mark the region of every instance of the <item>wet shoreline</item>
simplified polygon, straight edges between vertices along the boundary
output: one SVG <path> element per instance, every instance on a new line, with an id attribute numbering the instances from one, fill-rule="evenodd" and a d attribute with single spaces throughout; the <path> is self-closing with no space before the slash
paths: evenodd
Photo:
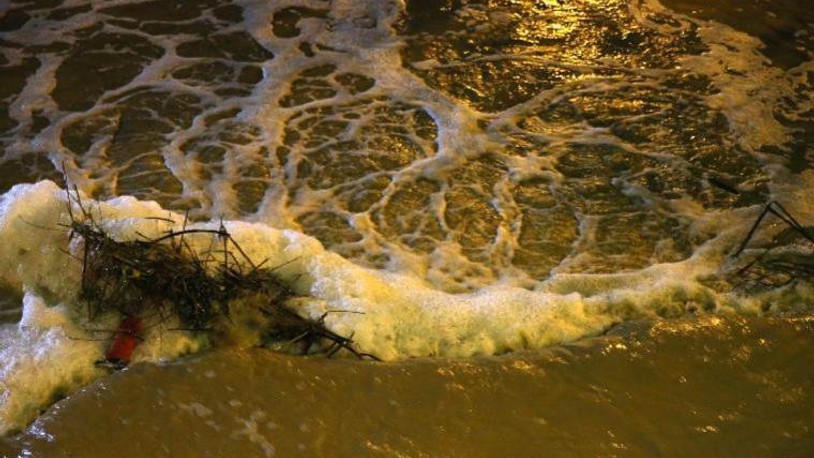
<path id="1" fill-rule="evenodd" d="M 814 446 L 808 420 L 814 413 L 810 396 L 813 386 L 807 370 L 814 362 L 809 350 L 814 340 L 814 322 L 809 318 L 767 319 L 705 316 L 629 323 L 600 338 L 534 352 L 462 360 L 422 359 L 386 364 L 285 356 L 260 350 L 219 350 L 164 365 L 138 365 L 86 388 L 45 413 L 18 441 L 31 457 L 185 456 L 468 456 L 475 457 L 520 456 L 531 452 L 565 458 L 611 455 L 621 457 L 681 456 L 804 457 Z"/>

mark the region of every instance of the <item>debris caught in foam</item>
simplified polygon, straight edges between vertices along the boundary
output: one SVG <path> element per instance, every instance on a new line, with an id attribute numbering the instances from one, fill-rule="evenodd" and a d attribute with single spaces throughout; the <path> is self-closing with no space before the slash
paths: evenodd
<path id="1" fill-rule="evenodd" d="M 708 285 L 703 280 L 719 274 L 725 255 L 744 238 L 744 229 L 757 213 L 710 219 L 706 223 L 729 228 L 703 245 L 686 261 L 660 264 L 626 274 L 558 274 L 535 291 L 502 284 L 463 294 L 448 294 L 414 276 L 364 268 L 326 250 L 316 239 L 295 231 L 275 229 L 263 224 L 232 221 L 186 224 L 183 216 L 163 210 L 157 203 L 125 197 L 104 201 L 72 198 L 51 181 L 17 186 L 0 198 L 0 235 L 7 243 L 0 245 L 0 279 L 24 294 L 23 318 L 17 326 L 0 329 L 0 431 L 9 432 L 27 425 L 47 405 L 108 373 L 94 366 L 94 361 L 104 358 L 110 333 L 95 334 L 92 329 L 116 330 L 123 316 L 138 315 L 144 320 L 144 340 L 132 351 L 131 363 L 170 361 L 216 344 L 265 345 L 275 348 L 316 351 L 325 354 L 351 346 L 361 356 L 367 352 L 385 360 L 432 356 L 463 357 L 539 348 L 604 333 L 620 323 L 643 317 L 674 317 L 692 313 L 724 313 L 769 314 L 810 304 L 811 290 L 803 282 L 771 300 L 785 305 L 762 311 L 760 295 L 748 298 Z M 179 284 L 196 285 L 212 292 L 207 312 L 188 297 L 186 305 L 175 303 L 168 296 Z M 165 285 L 156 275 L 187 277 L 174 285 Z M 86 247 L 89 260 L 84 277 L 82 270 Z M 89 322 L 88 298 L 95 313 Z M 70 199 L 73 218 L 66 209 Z"/>
<path id="2" fill-rule="evenodd" d="M 736 289 L 745 293 L 753 293 L 781 288 L 814 278 L 814 232 L 802 224 L 779 202 L 772 201 L 765 206 L 732 256 L 735 259 L 747 257 L 747 261 L 735 269 L 730 278 Z M 768 215 L 773 215 L 787 227 L 779 232 L 764 246 L 751 250 L 758 252 L 751 257 L 742 256 L 752 241 L 761 225 L 766 223 Z"/>
<path id="3" fill-rule="evenodd" d="M 139 234 L 136 240 L 118 241 L 111 237 L 94 217 L 92 209 L 84 206 L 78 191 L 66 190 L 68 212 L 71 218 L 69 239 L 80 238 L 83 246 L 81 252 L 82 275 L 78 301 L 86 307 L 88 323 L 92 323 L 99 317 L 113 313 L 124 317 L 114 333 L 113 341 L 102 363 L 118 369 L 126 366 L 138 341 L 143 339 L 142 322 L 152 322 L 151 326 L 161 326 L 171 319 L 177 320 L 181 327 L 166 330 L 198 333 L 231 334 L 235 315 L 240 315 L 244 322 L 253 321 L 258 345 L 297 348 L 301 354 L 322 353 L 330 357 L 344 349 L 358 358 L 379 359 L 372 355 L 356 350 L 351 339 L 329 330 L 324 323 L 327 312 L 317 319 L 305 318 L 288 301 L 297 295 L 277 274 L 282 265 L 269 266 L 266 261 L 255 263 L 221 223 L 217 229 L 187 228 L 187 218 L 179 232 L 169 229 L 165 234 L 152 238 Z M 186 239 L 201 236 L 211 238 L 209 248 L 203 253 L 194 250 Z M 78 214 L 73 211 L 73 205 L 80 210 Z"/>

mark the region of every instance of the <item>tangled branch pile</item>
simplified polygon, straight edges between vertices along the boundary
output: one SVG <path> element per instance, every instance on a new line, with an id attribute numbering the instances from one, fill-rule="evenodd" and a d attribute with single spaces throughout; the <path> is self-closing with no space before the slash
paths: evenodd
<path id="1" fill-rule="evenodd" d="M 127 241 L 117 241 L 107 234 L 83 205 L 76 190 L 68 192 L 71 237 L 80 237 L 84 243 L 80 297 L 87 307 L 88 318 L 92 320 L 108 312 L 117 312 L 125 316 L 156 317 L 162 321 L 172 316 L 177 317 L 182 329 L 193 332 L 209 332 L 216 321 L 231 321 L 234 303 L 265 316 L 262 342 L 299 346 L 301 353 L 320 352 L 331 356 L 343 349 L 360 358 L 378 358 L 356 350 L 351 339 L 330 331 L 324 324 L 325 315 L 316 320 L 302 316 L 286 302 L 297 295 L 277 276 L 278 267 L 266 267 L 251 260 L 222 224 L 217 230 L 186 228 L 155 238 Z M 200 256 L 188 243 L 187 238 L 202 235 L 212 236 L 215 248 Z M 75 215 L 72 210 L 72 201 L 76 203 L 82 215 Z"/>

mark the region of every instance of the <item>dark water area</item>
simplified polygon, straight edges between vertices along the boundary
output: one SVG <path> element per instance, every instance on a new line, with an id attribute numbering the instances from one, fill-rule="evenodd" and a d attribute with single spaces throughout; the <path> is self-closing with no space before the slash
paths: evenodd
<path id="1" fill-rule="evenodd" d="M 805 0 L 716 0 L 712 1 L 696 0 L 664 0 L 662 3 L 676 12 L 686 14 L 696 18 L 723 23 L 760 39 L 765 46 L 762 51 L 771 61 L 773 65 L 788 69 L 795 67 L 811 59 L 811 54 L 814 50 L 814 36 L 811 31 L 811 26 L 814 22 L 814 8 Z"/>
<path id="2" fill-rule="evenodd" d="M 664 0 L 664 5 L 679 13 L 686 14 L 699 19 L 710 20 L 725 24 L 759 39 L 763 44 L 760 50 L 770 61 L 772 65 L 787 69 L 792 69 L 812 60 L 814 53 L 814 9 L 808 2 L 800 0 L 749 0 L 745 1 L 729 0 L 706 1 L 700 0 Z M 785 120 L 786 124 L 799 129 L 798 137 L 800 141 L 789 165 L 792 170 L 801 171 L 812 167 L 810 157 L 814 148 L 814 123 L 810 120 L 801 122 L 797 121 Z"/>

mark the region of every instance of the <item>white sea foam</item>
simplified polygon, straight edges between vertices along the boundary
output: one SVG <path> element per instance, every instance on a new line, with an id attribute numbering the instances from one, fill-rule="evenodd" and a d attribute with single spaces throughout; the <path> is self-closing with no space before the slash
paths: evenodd
<path id="1" fill-rule="evenodd" d="M 330 314 L 325 323 L 336 332 L 353 336 L 360 349 L 387 360 L 427 356 L 461 357 L 540 347 L 595 335 L 624 320 L 651 315 L 671 316 L 683 313 L 687 303 L 722 312 L 759 313 L 759 299 L 744 299 L 717 293 L 696 280 L 717 271 L 725 253 L 721 248 L 729 246 L 744 232 L 739 226 L 699 249 L 693 257 L 681 263 L 657 265 L 635 273 L 608 275 L 558 275 L 534 291 L 513 287 L 492 286 L 473 293 L 456 295 L 438 291 L 421 279 L 397 273 L 365 269 L 323 248 L 317 240 L 295 231 L 279 230 L 257 223 L 230 221 L 224 224 L 252 259 L 267 259 L 271 266 L 292 261 L 280 270 L 282 278 L 299 278 L 292 285 L 302 296 L 302 311 L 316 317 L 326 310 L 349 310 L 364 314 Z M 0 200 L 0 236 L 6 242 L 0 246 L 0 280 L 20 288 L 25 293 L 23 320 L 15 327 L 2 328 L 0 354 L 0 430 L 9 431 L 30 421 L 56 394 L 67 394 L 103 374 L 92 363 L 102 357 L 103 343 L 78 339 L 89 338 L 76 295 L 81 272 L 79 240 L 69 241 L 67 228 L 59 225 L 68 221 L 65 191 L 48 181 L 15 187 Z M 169 216 L 180 225 L 183 217 L 164 211 L 155 204 L 125 197 L 103 202 L 85 200 L 84 205 L 103 218 L 104 229 L 119 240 L 135 239 L 138 233 L 153 237 L 171 228 L 169 224 L 146 217 Z M 155 329 L 148 332 L 146 342 L 134 353 L 134 361 L 159 361 L 196 351 L 207 344 L 201 338 Z M 811 301 L 813 292 L 801 288 L 783 298 L 793 306 Z M 211 241 L 202 236 L 190 240 L 197 249 L 204 250 Z M 108 317 L 95 327 L 115 327 L 116 317 Z M 215 227 L 216 223 L 206 223 L 199 227 Z"/>
<path id="2" fill-rule="evenodd" d="M 314 234 L 318 230 L 299 219 L 321 209 L 340 214 L 363 241 L 329 248 L 364 264 L 366 255 L 387 255 L 391 267 L 410 270 L 446 290 L 473 289 L 510 278 L 526 285 L 540 279 L 512 265 L 521 228 L 513 217 L 520 212 L 508 189 L 524 179 L 546 177 L 558 185 L 570 185 L 556 170 L 558 146 L 576 143 L 613 145 L 640 156 L 661 159 L 672 168 L 681 168 L 699 182 L 705 170 L 689 172 L 685 161 L 668 161 L 650 148 L 637 149 L 609 134 L 608 130 L 577 123 L 565 127 L 546 126 L 545 134 L 533 134 L 548 150 L 521 158 L 505 152 L 516 140 L 496 132 L 502 127 L 515 125 L 527 115 L 554 100 L 577 94 L 600 94 L 623 90 L 633 78 L 656 88 L 677 69 L 623 68 L 630 78 L 605 78 L 598 71 L 622 66 L 611 57 L 580 63 L 587 76 L 536 96 L 504 111 L 486 114 L 432 86 L 404 65 L 400 51 L 407 43 L 391 29 L 405 5 L 385 0 L 324 2 L 300 0 L 274 2 L 248 0 L 236 2 L 244 8 L 244 20 L 227 30 L 246 30 L 276 57 L 258 64 L 264 76 L 247 97 L 222 98 L 215 95 L 216 82 L 188 84 L 172 76 L 175 71 L 200 60 L 180 57 L 176 48 L 191 37 L 181 34 L 156 36 L 106 23 L 105 31 L 134 34 L 164 49 L 164 56 L 147 64 L 137 78 L 99 98 L 94 107 L 84 112 L 60 112 L 47 94 L 56 86 L 55 73 L 66 53 L 43 54 L 43 65 L 27 80 L 9 115 L 25 126 L 32 124 L 33 112 L 40 108 L 51 115 L 51 125 L 34 135 L 15 135 L 5 150 L 7 159 L 34 151 L 47 151 L 53 163 L 65 167 L 78 188 L 97 194 L 114 193 L 131 160 L 111 161 L 114 135 L 105 129 L 90 137 L 87 151 L 73 152 L 62 142 L 66 129 L 81 119 L 114 124 L 122 94 L 138 90 L 163 91 L 160 96 L 191 94 L 201 98 L 201 110 L 190 125 L 165 134 L 168 143 L 155 152 L 181 186 L 179 198 L 199 202 L 204 217 L 224 215 Z M 758 40 L 723 25 L 676 16 L 653 0 L 631 2 L 630 12 L 639 22 L 668 35 L 700 24 L 699 34 L 710 51 L 677 59 L 681 70 L 709 77 L 720 91 L 704 98 L 707 107 L 721 111 L 732 124 L 732 137 L 748 154 L 772 163 L 778 158 L 760 154 L 760 146 L 783 144 L 792 133 L 773 116 L 779 100 L 797 98 L 793 79 L 805 78 L 804 70 L 793 74 L 765 64 Z M 501 219 L 486 262 L 469 260 L 457 245 L 456 233 L 447 226 L 431 253 L 422 254 L 381 234 L 380 211 L 395 194 L 423 176 L 448 187 L 450 176 L 483 152 L 495 153 L 507 167 L 505 182 L 487 198 Z M 360 106 L 348 111 L 359 118 L 335 141 L 360 140 L 356 132 L 376 123 L 374 111 L 387 109 L 398 103 L 412 104 L 432 118 L 438 133 L 434 139 L 421 139 L 413 132 L 405 135 L 422 150 L 411 162 L 396 169 L 372 172 L 363 178 L 334 179 L 335 187 L 314 189 L 296 171 L 303 161 L 329 143 L 311 147 L 305 139 L 293 147 L 288 161 L 277 163 L 270 157 L 296 122 L 290 120 L 305 110 L 336 107 L 356 103 Z M 337 66 L 334 75 L 352 73 L 375 78 L 375 86 L 360 95 L 337 89 L 336 95 L 291 107 L 276 103 L 287 94 L 302 70 L 325 64 Z M 192 140 L 214 141 L 206 135 L 215 127 L 205 118 L 227 108 L 238 108 L 237 121 L 259 129 L 257 138 L 222 143 L 230 152 L 218 165 L 202 164 L 182 148 Z M 39 19 L 8 35 L 21 43 L 46 45 L 63 41 L 74 44 L 80 41 L 75 32 L 97 24 L 105 8 L 139 2 L 120 0 L 93 5 L 94 9 L 59 21 Z M 265 195 L 253 214 L 240 214 L 234 187 L 242 181 L 242 166 L 249 164 L 268 168 L 262 176 L 252 177 L 266 186 Z M 301 34 L 295 39 L 276 37 L 271 20 L 273 13 L 289 6 L 303 6 L 324 11 L 324 17 L 303 18 L 298 24 Z M 670 206 L 669 216 L 693 220 L 701 209 L 694 202 L 658 199 L 622 182 L 624 192 L 648 202 L 656 214 Z M 368 192 L 365 181 L 377 173 L 392 180 L 375 205 L 355 213 L 345 211 L 345 194 Z M 482 59 L 528 59 L 543 65 L 576 65 L 537 56 L 500 54 L 478 57 Z M 584 229 L 574 244 L 591 248 L 594 220 L 575 213 Z M 443 222 L 445 208 L 441 193 L 422 211 Z M 648 19 L 653 12 L 679 18 L 676 25 L 659 24 Z M 311 44 L 316 54 L 309 58 L 297 48 L 303 41 Z M 202 172 L 220 168 L 222 172 L 205 179 Z M 496 23 L 506 19 L 504 12 L 493 11 Z M 561 268 L 576 265 L 573 259 L 563 259 Z M 442 64 L 446 66 L 466 65 L 469 61 Z M 378 96 L 388 100 L 377 104 L 370 101 Z M 342 113 L 321 119 L 343 119 Z"/>

